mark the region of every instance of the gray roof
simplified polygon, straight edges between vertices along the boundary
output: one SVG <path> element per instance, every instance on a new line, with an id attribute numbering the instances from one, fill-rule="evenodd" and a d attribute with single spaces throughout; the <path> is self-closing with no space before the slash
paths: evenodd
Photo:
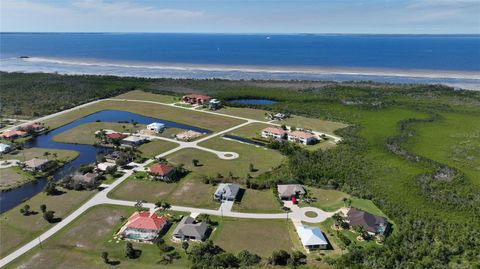
<path id="1" fill-rule="evenodd" d="M 298 194 L 305 194 L 305 190 L 303 186 L 299 184 L 283 184 L 277 186 L 279 195 L 282 197 L 290 197 L 294 196 Z"/>
<path id="2" fill-rule="evenodd" d="M 388 223 L 386 219 L 380 216 L 377 216 L 361 210 L 355 208 L 351 208 L 347 213 L 347 217 L 351 226 L 356 226 L 358 225 L 363 226 L 366 231 L 376 233 L 378 232 L 377 229 L 378 226 L 386 226 Z"/>
<path id="3" fill-rule="evenodd" d="M 200 239 L 204 238 L 205 235 L 208 228 L 208 226 L 205 222 L 201 222 L 195 223 L 195 219 L 191 217 L 187 216 L 182 218 L 182 219 L 177 226 L 173 233 L 174 236 L 182 237 L 186 236 L 190 237 L 194 237 Z"/>
<path id="4" fill-rule="evenodd" d="M 26 161 L 25 160 L 25 165 L 31 168 L 36 168 L 41 167 L 46 164 L 50 162 L 51 161 L 47 159 L 33 158 L 33 159 Z"/>
<path id="5" fill-rule="evenodd" d="M 146 140 L 146 138 L 141 136 L 137 136 L 131 135 L 133 136 L 129 136 L 123 139 L 122 141 L 127 142 L 134 142 L 132 143 L 140 142 Z"/>
<path id="6" fill-rule="evenodd" d="M 222 183 L 220 184 L 219 184 L 215 194 L 216 197 L 230 197 L 235 198 L 237 195 L 240 189 L 240 186 L 236 184 L 228 183 Z"/>
<path id="7" fill-rule="evenodd" d="M 94 183 L 97 178 L 97 174 L 93 173 L 89 173 L 83 174 L 76 173 L 72 178 L 74 181 L 88 183 Z"/>

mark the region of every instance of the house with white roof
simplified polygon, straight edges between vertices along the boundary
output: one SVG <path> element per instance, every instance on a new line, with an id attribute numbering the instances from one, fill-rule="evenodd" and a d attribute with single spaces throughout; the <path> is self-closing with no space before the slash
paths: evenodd
<path id="1" fill-rule="evenodd" d="M 317 249 L 326 249 L 328 245 L 328 241 L 327 240 L 320 229 L 319 227 L 313 226 L 310 227 L 305 225 L 299 225 L 297 226 L 296 227 L 297 233 L 303 245 L 307 251 Z"/>
<path id="2" fill-rule="evenodd" d="M 264 129 L 263 129 L 261 134 L 264 138 L 283 139 L 286 137 L 287 133 L 286 131 L 281 128 L 275 127 L 268 127 Z"/>
<path id="3" fill-rule="evenodd" d="M 0 153 L 6 153 L 10 151 L 11 150 L 11 146 L 7 144 L 1 143 L 0 144 Z"/>
<path id="4" fill-rule="evenodd" d="M 161 123 L 155 122 L 152 123 L 148 125 L 147 124 L 147 129 L 151 131 L 153 131 L 157 133 L 158 133 L 162 132 L 165 128 L 165 125 Z"/>

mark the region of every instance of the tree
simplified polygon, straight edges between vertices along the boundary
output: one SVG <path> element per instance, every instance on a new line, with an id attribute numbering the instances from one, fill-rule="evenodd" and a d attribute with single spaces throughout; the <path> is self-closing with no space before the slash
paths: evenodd
<path id="1" fill-rule="evenodd" d="M 125 246 L 124 252 L 126 257 L 130 258 L 131 259 L 135 258 L 136 254 L 136 252 L 131 242 L 127 242 Z"/>
<path id="2" fill-rule="evenodd" d="M 30 207 L 27 203 L 25 206 L 24 204 L 24 207 L 20 209 L 20 212 L 24 215 L 26 216 L 30 214 L 31 213 L 30 211 Z"/>
<path id="3" fill-rule="evenodd" d="M 290 254 L 284 250 L 277 250 L 279 251 L 274 251 L 269 259 L 269 263 L 273 265 L 286 265 L 288 261 L 290 258 Z"/>
<path id="4" fill-rule="evenodd" d="M 192 159 L 192 163 L 194 167 L 198 166 L 199 162 L 199 160 L 197 159 Z"/>
<path id="5" fill-rule="evenodd" d="M 255 172 L 255 168 L 252 162 L 251 164 L 250 162 L 249 167 L 249 171 L 251 172 Z"/>
<path id="6" fill-rule="evenodd" d="M 182 250 L 183 248 L 186 254 L 189 247 L 189 243 L 187 241 L 183 241 L 182 244 Z"/>
<path id="7" fill-rule="evenodd" d="M 305 254 L 299 251 L 293 251 L 288 262 L 291 266 L 295 268 L 297 266 L 306 262 L 305 260 L 306 256 Z"/>
<path id="8" fill-rule="evenodd" d="M 225 252 L 214 256 L 213 261 L 213 267 L 216 268 L 233 268 L 238 267 L 239 261 L 236 256 L 231 253 L 227 252 Z"/>
<path id="9" fill-rule="evenodd" d="M 58 189 L 57 191 L 56 186 L 54 182 L 50 180 L 47 183 L 47 184 L 44 189 L 44 192 L 48 195 L 54 195 L 58 193 Z"/>
<path id="10" fill-rule="evenodd" d="M 162 202 L 161 201 L 157 201 L 156 203 L 155 201 L 155 207 L 157 208 L 161 208 L 162 206 Z"/>
<path id="11" fill-rule="evenodd" d="M 53 211 L 47 211 L 43 213 L 43 217 L 47 222 L 52 223 L 54 219 L 55 218 L 54 213 Z"/>
<path id="12" fill-rule="evenodd" d="M 43 153 L 43 156 L 47 158 L 48 160 L 48 155 L 49 157 L 51 153 L 47 151 Z"/>
<path id="13" fill-rule="evenodd" d="M 261 257 L 255 254 L 251 253 L 247 250 L 243 250 L 239 252 L 237 256 L 239 261 L 242 266 L 252 266 L 259 263 L 261 261 Z"/>
<path id="14" fill-rule="evenodd" d="M 169 203 L 165 202 L 163 203 L 161 208 L 163 209 L 161 210 L 167 210 L 171 208 L 171 205 Z"/>
<path id="15" fill-rule="evenodd" d="M 105 252 L 105 251 L 101 253 L 101 257 L 104 262 L 104 263 L 108 264 L 109 262 L 109 256 L 108 252 Z"/>
<path id="16" fill-rule="evenodd" d="M 45 213 L 47 208 L 45 204 L 41 204 L 43 205 L 40 205 L 40 209 L 42 213 Z"/>

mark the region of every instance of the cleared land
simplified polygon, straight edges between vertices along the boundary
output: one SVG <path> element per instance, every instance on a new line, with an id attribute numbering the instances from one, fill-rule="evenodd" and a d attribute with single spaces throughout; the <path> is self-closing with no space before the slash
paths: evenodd
<path id="1" fill-rule="evenodd" d="M 159 102 L 166 103 L 173 103 L 177 101 L 179 101 L 180 97 L 173 96 L 169 95 L 155 94 L 147 92 L 145 92 L 141 90 L 135 90 L 119 95 L 113 98 L 122 99 L 143 100 Z"/>
<path id="2" fill-rule="evenodd" d="M 113 237 L 114 234 L 121 225 L 120 216 L 129 217 L 135 209 L 130 207 L 108 206 L 105 205 L 92 208 L 69 225 L 51 238 L 43 242 L 43 249 L 36 248 L 21 258 L 10 264 L 5 268 L 34 268 L 38 269 L 65 268 L 73 267 L 78 268 L 112 268 L 112 265 L 105 264 L 100 257 L 101 251 L 107 251 L 111 261 L 116 261 L 119 263 L 114 268 L 184 268 L 188 267 L 188 262 L 182 249 L 177 246 L 177 251 L 181 256 L 181 260 L 174 260 L 173 264 L 165 265 L 157 263 L 162 257 L 157 246 L 146 244 L 138 244 L 134 243 L 134 248 L 143 251 L 138 259 L 127 259 L 124 254 L 125 241 L 116 241 Z"/>
<path id="3" fill-rule="evenodd" d="M 224 249 L 233 253 L 237 253 L 241 250 L 246 249 L 263 257 L 267 257 L 271 255 L 274 250 L 282 250 L 290 251 L 298 249 L 300 243 L 298 238 L 288 231 L 294 229 L 290 222 L 286 220 L 268 220 L 246 219 L 224 218 L 212 235 L 213 242 Z"/>
<path id="4" fill-rule="evenodd" d="M 282 164 L 285 158 L 277 151 L 239 142 L 223 139 L 219 137 L 215 137 L 199 144 L 201 146 L 221 151 L 232 151 L 238 153 L 239 157 L 233 160 L 221 160 L 213 154 L 205 152 L 199 152 L 199 150 L 193 150 L 187 149 L 189 152 L 182 150 L 171 155 L 170 157 L 175 163 L 179 160 L 188 165 L 193 157 L 198 159 L 203 166 L 199 167 L 193 167 L 194 171 L 198 171 L 199 174 L 208 175 L 216 175 L 217 172 L 225 176 L 230 172 L 235 176 L 243 178 L 248 174 L 255 176 L 271 170 Z M 252 163 L 256 171 L 253 172 L 249 171 L 249 164 Z"/>
<path id="5" fill-rule="evenodd" d="M 233 211 L 255 213 L 278 213 L 283 212 L 280 205 L 274 196 L 273 191 L 271 190 L 259 190 L 247 189 L 244 193 L 240 203 L 235 203 L 232 209 Z"/>
<path id="6" fill-rule="evenodd" d="M 171 204 L 194 207 L 215 209 L 219 207 L 219 204 L 213 201 L 213 194 L 215 190 L 214 186 L 205 184 L 189 175 L 177 183 L 166 183 L 159 181 L 152 181 L 147 178 L 139 180 L 132 176 L 123 182 L 112 191 L 109 193 L 109 197 L 116 199 L 121 199 L 134 201 L 137 200 L 145 200 L 149 202 L 154 203 L 158 201 L 167 202 Z"/>
<path id="7" fill-rule="evenodd" d="M 407 141 L 406 146 L 410 151 L 433 160 L 458 168 L 465 173 L 472 182 L 480 186 L 480 115 L 475 115 L 459 113 L 441 113 L 442 118 L 434 122 L 420 125 L 418 124 L 414 125 L 416 135 Z"/>
<path id="8" fill-rule="evenodd" d="M 138 150 L 142 152 L 142 156 L 146 157 L 147 158 L 152 158 L 159 154 L 174 148 L 178 146 L 178 144 L 162 140 L 153 140 L 149 142 L 138 147 Z"/>
<path id="9" fill-rule="evenodd" d="M 54 196 L 48 196 L 43 193 L 39 193 L 27 201 L 8 211 L 0 215 L 0 256 L 3 257 L 14 250 L 30 241 L 46 230 L 54 225 L 45 221 L 39 208 L 41 204 L 45 204 L 48 210 L 55 211 L 55 216 L 59 218 L 65 217 L 74 210 L 89 199 L 95 192 L 91 191 L 68 191 L 60 195 Z M 32 211 L 39 212 L 36 214 L 25 216 L 20 213 L 20 209 L 26 204 L 30 205 Z"/>
<path id="10" fill-rule="evenodd" d="M 293 115 L 286 119 L 281 121 L 277 121 L 277 123 L 282 124 L 289 126 L 293 126 L 299 128 L 307 128 L 316 131 L 324 132 L 329 134 L 333 134 L 336 129 L 344 128 L 348 126 L 347 124 L 336 122 L 318 119 L 312 118 L 308 118 L 300 116 Z"/>
<path id="11" fill-rule="evenodd" d="M 70 129 L 55 136 L 53 138 L 54 141 L 66 143 L 87 144 L 94 144 L 98 141 L 95 137 L 95 132 L 104 129 L 113 130 L 119 132 L 135 132 L 145 128 L 145 125 L 139 124 L 133 127 L 133 124 L 127 123 L 103 122 L 92 122 L 90 123 L 86 123 Z"/>
<path id="12" fill-rule="evenodd" d="M 239 124 L 244 121 L 222 116 L 183 109 L 164 105 L 131 101 L 113 101 L 105 100 L 58 116 L 45 121 L 45 123 L 53 129 L 90 114 L 103 110 L 114 109 L 126 111 L 142 115 L 181 123 L 207 129 L 213 131 L 220 131 Z"/>
<path id="13" fill-rule="evenodd" d="M 0 169 L 0 190 L 6 190 L 11 188 L 15 186 L 21 185 L 27 182 L 35 179 L 32 175 L 23 171 L 18 167 L 10 167 L 8 168 Z"/>
<path id="14" fill-rule="evenodd" d="M 219 110 L 215 111 L 222 114 L 230 115 L 247 118 L 257 120 L 266 120 L 265 113 L 270 113 L 266 110 L 247 108 L 228 107 L 224 107 Z"/>
<path id="15" fill-rule="evenodd" d="M 61 161 L 69 161 L 74 159 L 80 154 L 75 151 L 55 149 L 39 148 L 29 148 L 27 149 L 19 150 L 3 155 L 1 159 L 7 160 L 14 159 L 18 160 L 23 161 L 29 160 L 33 158 L 46 158 L 44 154 L 47 152 L 51 154 L 47 155 L 49 159 L 55 159 Z M 52 155 L 56 153 L 56 157 Z"/>

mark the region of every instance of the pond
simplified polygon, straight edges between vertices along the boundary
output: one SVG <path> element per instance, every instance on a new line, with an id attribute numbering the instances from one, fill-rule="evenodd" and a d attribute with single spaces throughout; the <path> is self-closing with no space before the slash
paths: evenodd
<path id="1" fill-rule="evenodd" d="M 278 102 L 274 100 L 264 99 L 236 99 L 228 101 L 231 103 L 238 104 L 242 104 L 259 105 L 271 105 L 276 103 Z"/>
<path id="2" fill-rule="evenodd" d="M 196 131 L 202 133 L 212 133 L 209 130 L 179 123 L 145 116 L 129 112 L 116 110 L 104 110 L 89 115 L 62 126 L 47 133 L 41 135 L 30 140 L 24 143 L 26 148 L 36 147 L 50 149 L 58 149 L 78 151 L 79 156 L 53 173 L 52 177 L 56 180 L 60 179 L 77 169 L 83 164 L 89 164 L 95 162 L 97 153 L 106 153 L 112 149 L 108 148 L 90 145 L 63 143 L 51 140 L 55 136 L 70 129 L 78 126 L 82 124 L 99 121 L 105 122 L 134 121 L 140 124 L 148 124 L 154 122 L 164 123 L 167 128 L 171 127 L 188 130 Z M 42 178 L 32 182 L 25 184 L 18 188 L 13 189 L 9 191 L 0 193 L 0 214 L 14 207 L 19 204 L 24 200 L 30 198 L 38 193 L 42 191 L 47 182 L 46 178 Z"/>

